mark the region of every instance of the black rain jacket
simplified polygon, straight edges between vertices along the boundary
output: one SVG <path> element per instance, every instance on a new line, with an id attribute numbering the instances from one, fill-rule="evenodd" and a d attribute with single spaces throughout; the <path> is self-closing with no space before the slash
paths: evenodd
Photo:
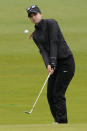
<path id="1" fill-rule="evenodd" d="M 35 23 L 35 31 L 33 33 L 33 39 L 36 45 L 39 49 L 40 54 L 41 54 L 45 64 L 45 65 L 47 69 L 47 65 L 50 64 L 53 69 L 54 67 L 57 68 L 58 64 L 58 60 L 64 58 L 69 57 L 67 56 L 72 55 L 72 53 L 66 42 L 60 29 L 57 21 L 53 19 L 41 19 L 41 21 L 36 25 Z"/>

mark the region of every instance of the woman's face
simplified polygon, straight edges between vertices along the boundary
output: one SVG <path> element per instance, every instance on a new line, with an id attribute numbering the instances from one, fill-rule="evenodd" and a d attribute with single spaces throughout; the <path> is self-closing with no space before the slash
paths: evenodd
<path id="1" fill-rule="evenodd" d="M 42 14 L 38 13 L 31 13 L 29 19 L 30 17 L 31 22 L 35 24 L 38 24 L 42 18 Z"/>

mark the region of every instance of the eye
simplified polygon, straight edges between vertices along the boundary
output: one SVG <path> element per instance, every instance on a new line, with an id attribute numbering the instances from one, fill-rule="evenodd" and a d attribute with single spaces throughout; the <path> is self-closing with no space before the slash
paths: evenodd
<path id="1" fill-rule="evenodd" d="M 32 17 L 37 15 L 37 13 L 32 13 L 31 16 Z"/>
<path id="2" fill-rule="evenodd" d="M 38 15 L 36 14 L 38 13 L 34 13 L 34 16 Z"/>

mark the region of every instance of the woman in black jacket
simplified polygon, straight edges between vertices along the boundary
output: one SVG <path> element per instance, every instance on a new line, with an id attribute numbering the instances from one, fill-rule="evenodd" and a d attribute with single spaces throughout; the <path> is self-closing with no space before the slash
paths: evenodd
<path id="1" fill-rule="evenodd" d="M 28 16 L 33 23 L 35 24 L 35 31 L 28 37 L 30 38 L 32 37 L 39 50 L 40 53 L 44 61 L 46 68 L 51 75 L 50 76 L 48 80 L 47 89 L 47 97 L 51 112 L 54 118 L 54 121 L 58 123 L 68 123 L 67 114 L 66 102 L 65 93 L 68 86 L 70 82 L 74 75 L 75 69 L 75 64 L 72 52 L 71 51 L 66 42 L 60 29 L 57 21 L 53 19 L 44 19 L 43 20 L 41 11 L 36 4 L 26 9 L 28 14 Z"/>

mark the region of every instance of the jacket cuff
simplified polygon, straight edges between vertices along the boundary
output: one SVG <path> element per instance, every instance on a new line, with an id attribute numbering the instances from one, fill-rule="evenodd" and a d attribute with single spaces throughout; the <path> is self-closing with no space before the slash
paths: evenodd
<path id="1" fill-rule="evenodd" d="M 53 69 L 57 67 L 57 58 L 55 57 L 50 57 L 50 64 L 52 69 L 53 67 Z"/>

